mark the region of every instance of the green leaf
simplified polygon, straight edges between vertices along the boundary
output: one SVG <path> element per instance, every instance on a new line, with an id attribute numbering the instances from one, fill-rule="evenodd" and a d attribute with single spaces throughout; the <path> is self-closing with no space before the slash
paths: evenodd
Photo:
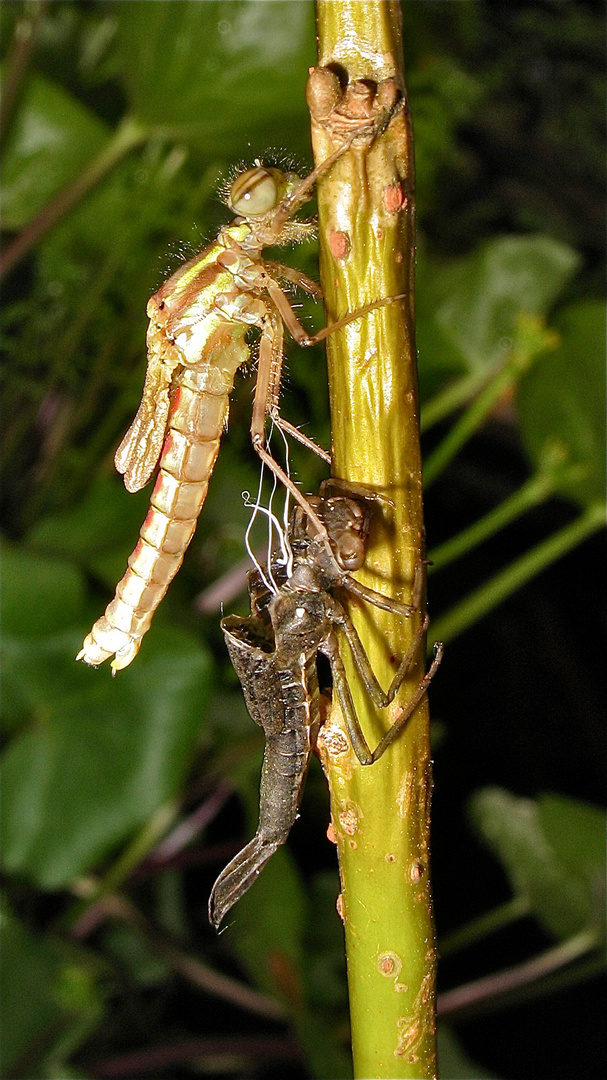
<path id="1" fill-rule="evenodd" d="M 142 357 L 145 349 L 145 307 L 148 296 L 173 267 L 174 257 L 163 264 L 169 238 L 188 236 L 194 216 L 202 229 L 200 199 L 208 198 L 217 182 L 217 168 L 190 170 L 187 176 L 184 166 L 188 156 L 184 147 L 167 147 L 163 139 L 151 139 L 115 165 L 109 174 L 53 228 L 40 245 L 38 276 L 58 301 L 68 306 L 71 302 L 78 309 L 90 303 L 89 295 L 95 297 L 92 315 L 97 318 L 108 310 L 109 327 L 105 336 L 115 333 L 118 313 L 117 298 L 128 308 L 139 308 L 140 326 L 138 331 Z"/>
<path id="2" fill-rule="evenodd" d="M 93 670 L 72 660 L 81 642 L 85 627 L 67 639 L 60 634 L 26 650 L 15 645 L 9 655 L 11 685 L 18 684 L 24 703 L 30 707 L 36 721 L 12 740 L 3 759 L 3 860 L 6 871 L 22 874 L 45 889 L 60 888 L 93 867 L 98 860 L 145 823 L 156 810 L 176 798 L 189 768 L 204 720 L 209 684 L 209 661 L 199 642 L 183 631 L 158 624 L 133 666 L 112 680 L 107 669 Z"/>
<path id="3" fill-rule="evenodd" d="M 30 639 L 4 634 L 2 644 L 2 718 L 3 732 L 7 734 L 29 722 L 32 716 L 46 717 L 49 711 L 58 706 L 79 688 L 84 692 L 87 688 L 80 666 L 72 665 L 70 661 L 76 655 L 81 643 L 81 636 L 73 627 L 43 638 Z"/>
<path id="4" fill-rule="evenodd" d="M 41 211 L 51 198 L 77 176 L 101 150 L 109 139 L 110 133 L 106 125 L 62 87 L 41 75 L 33 74 L 28 77 L 27 85 L 4 149 L 3 160 L 3 228 L 20 229 Z"/>
<path id="5" fill-rule="evenodd" d="M 418 341 L 421 365 L 444 368 L 460 366 L 471 373 L 483 371 L 506 356 L 514 343 L 516 323 L 522 312 L 538 316 L 545 315 L 579 266 L 579 256 L 567 246 L 544 236 L 507 236 L 488 241 L 469 255 L 441 267 L 422 266 L 417 289 L 421 302 Z"/>
<path id="6" fill-rule="evenodd" d="M 83 615 L 85 594 L 82 576 L 77 569 L 65 561 L 47 557 L 7 543 L 3 543 L 3 579 L 1 597 L 1 609 L 3 632 L 8 637 L 29 638 L 47 635 L 72 624 Z"/>
<path id="7" fill-rule="evenodd" d="M 523 441 L 532 460 L 538 467 L 556 448 L 567 465 L 579 466 L 579 471 L 564 472 L 558 488 L 561 494 L 586 507 L 605 500 L 605 434 L 606 412 L 604 367 L 606 344 L 604 302 L 590 300 L 575 303 L 562 310 L 552 322 L 560 337 L 560 345 L 540 358 L 522 380 L 518 390 L 518 406 Z"/>
<path id="8" fill-rule="evenodd" d="M 605 877 L 605 815 L 599 808 L 565 798 L 542 796 L 536 800 L 518 797 L 501 788 L 489 787 L 477 791 L 470 800 L 469 809 L 473 823 L 480 837 L 501 862 L 515 894 L 524 896 L 533 912 L 547 931 L 555 937 L 565 939 L 596 922 Z"/>
<path id="9" fill-rule="evenodd" d="M 50 938 L 32 934 L 7 910 L 3 910 L 0 921 L 3 960 L 0 979 L 0 992 L 3 1022 L 2 1043 L 3 1075 L 7 1075 L 21 1061 L 28 1070 L 27 1074 L 20 1070 L 17 1075 L 46 1076 L 50 1073 L 42 1061 L 69 1048 L 71 1052 L 81 1043 L 101 1016 L 103 1006 L 94 969 L 83 953 Z"/>
<path id="10" fill-rule="evenodd" d="M 128 973 L 134 984 L 142 986 L 153 986 L 169 978 L 171 971 L 170 965 L 153 947 L 145 936 L 137 927 L 122 922 L 108 925 L 104 934 L 103 943 L 104 952 L 112 956 L 120 965 L 123 971 Z"/>
<path id="11" fill-rule="evenodd" d="M 92 572 L 111 589 L 124 572 L 127 556 L 134 547 L 149 504 L 149 489 L 133 494 L 129 494 L 116 476 L 100 478 L 94 483 L 86 497 L 72 508 L 48 516 L 40 520 L 27 535 L 27 545 L 52 555 L 70 558 Z"/>
<path id="12" fill-rule="evenodd" d="M 545 836 L 570 876 L 581 874 L 596 891 L 597 900 L 603 892 L 607 867 L 605 842 L 607 837 L 607 819 L 604 811 L 597 806 L 552 794 L 541 794 L 537 799 L 539 821 Z"/>
<path id="13" fill-rule="evenodd" d="M 250 133 L 251 118 L 262 116 L 270 129 L 277 119 L 299 114 L 304 124 L 307 67 L 314 57 L 313 5 L 284 2 L 242 2 L 173 3 L 162 0 L 151 5 L 128 1 L 114 6 L 118 24 L 116 57 L 133 114 L 144 124 L 179 135 L 210 142 L 215 152 L 233 152 L 234 136 Z"/>

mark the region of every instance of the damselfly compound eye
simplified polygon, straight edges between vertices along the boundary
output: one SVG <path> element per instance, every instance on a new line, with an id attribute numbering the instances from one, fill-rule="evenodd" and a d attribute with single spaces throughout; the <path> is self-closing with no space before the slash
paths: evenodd
<path id="1" fill-rule="evenodd" d="M 275 207 L 278 201 L 278 187 L 275 179 L 269 171 L 258 166 L 245 172 L 238 177 L 231 186 L 229 196 L 229 206 L 236 213 L 245 217 L 263 216 Z"/>

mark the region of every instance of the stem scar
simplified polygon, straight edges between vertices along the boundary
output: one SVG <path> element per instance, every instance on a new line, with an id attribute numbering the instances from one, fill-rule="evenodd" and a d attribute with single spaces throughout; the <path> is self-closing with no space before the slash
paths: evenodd
<path id="1" fill-rule="evenodd" d="M 349 750 L 349 744 L 343 732 L 337 726 L 324 726 L 321 730 L 317 741 L 321 743 L 331 757 L 337 757 L 345 753 Z"/>
<path id="2" fill-rule="evenodd" d="M 417 861 L 412 864 L 410 872 L 411 881 L 416 884 L 422 877 L 424 873 L 424 867 L 422 863 Z"/>
<path id="3" fill-rule="evenodd" d="M 352 836 L 358 831 L 358 815 L 355 809 L 351 806 L 339 813 L 339 821 L 342 828 L 347 835 Z"/>
<path id="4" fill-rule="evenodd" d="M 383 201 L 386 208 L 390 213 L 397 213 L 401 208 L 405 206 L 407 201 L 405 197 L 400 183 L 397 182 L 386 186 L 383 191 Z"/>
<path id="5" fill-rule="evenodd" d="M 334 258 L 339 259 L 345 259 L 351 250 L 351 244 L 350 239 L 347 233 L 335 230 L 328 232 L 328 246 Z"/>
<path id="6" fill-rule="evenodd" d="M 387 950 L 381 953 L 378 958 L 378 970 L 383 977 L 398 977 L 402 968 L 402 960 L 399 955 L 392 951 Z"/>
<path id="7" fill-rule="evenodd" d="M 340 893 L 337 898 L 336 903 L 336 909 L 339 916 L 343 923 L 345 924 L 345 911 L 344 906 L 343 893 Z"/>

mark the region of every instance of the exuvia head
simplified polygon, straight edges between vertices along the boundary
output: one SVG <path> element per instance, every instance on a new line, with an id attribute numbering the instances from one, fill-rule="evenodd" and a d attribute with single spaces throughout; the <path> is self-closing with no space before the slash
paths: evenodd
<path id="1" fill-rule="evenodd" d="M 342 569 L 350 571 L 359 569 L 364 564 L 370 520 L 369 508 L 356 500 L 342 496 L 338 496 L 325 500 L 322 515 L 330 536 L 334 554 L 338 564 Z"/>
<path id="2" fill-rule="evenodd" d="M 343 533 L 335 542 L 335 554 L 339 566 L 348 571 L 359 569 L 364 563 L 366 551 L 366 544 L 362 537 L 355 532 L 348 531 Z"/>

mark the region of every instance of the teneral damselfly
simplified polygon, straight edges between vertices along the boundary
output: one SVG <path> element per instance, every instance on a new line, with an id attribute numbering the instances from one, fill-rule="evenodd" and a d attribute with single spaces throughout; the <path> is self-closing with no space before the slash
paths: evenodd
<path id="1" fill-rule="evenodd" d="M 278 279 L 282 279 L 320 297 L 320 286 L 298 271 L 262 259 L 265 247 L 301 241 L 313 234 L 314 223 L 290 219 L 309 197 L 314 183 L 358 139 L 374 138 L 378 123 L 360 123 L 339 148 L 305 178 L 258 164 L 237 177 L 229 189 L 227 203 L 237 215 L 232 223 L 221 229 L 215 241 L 170 276 L 148 302 L 148 364 L 141 404 L 134 421 L 118 449 L 114 460 L 129 492 L 143 488 L 159 463 L 159 470 L 140 537 L 111 603 L 86 637 L 78 657 L 94 667 L 112 656 L 112 672 L 128 666 L 136 655 L 156 609 L 181 564 L 202 507 L 228 415 L 229 398 L 236 372 L 250 356 L 246 335 L 251 326 L 260 330 L 259 361 L 251 424 L 252 443 L 260 457 L 321 530 L 325 529 L 307 500 L 270 453 L 266 445 L 265 426 L 267 418 L 330 462 L 330 456 L 280 416 L 278 404 L 282 369 L 284 325 L 300 345 L 310 346 L 341 326 L 399 297 L 387 297 L 350 314 L 311 336 L 299 322 Z"/>

